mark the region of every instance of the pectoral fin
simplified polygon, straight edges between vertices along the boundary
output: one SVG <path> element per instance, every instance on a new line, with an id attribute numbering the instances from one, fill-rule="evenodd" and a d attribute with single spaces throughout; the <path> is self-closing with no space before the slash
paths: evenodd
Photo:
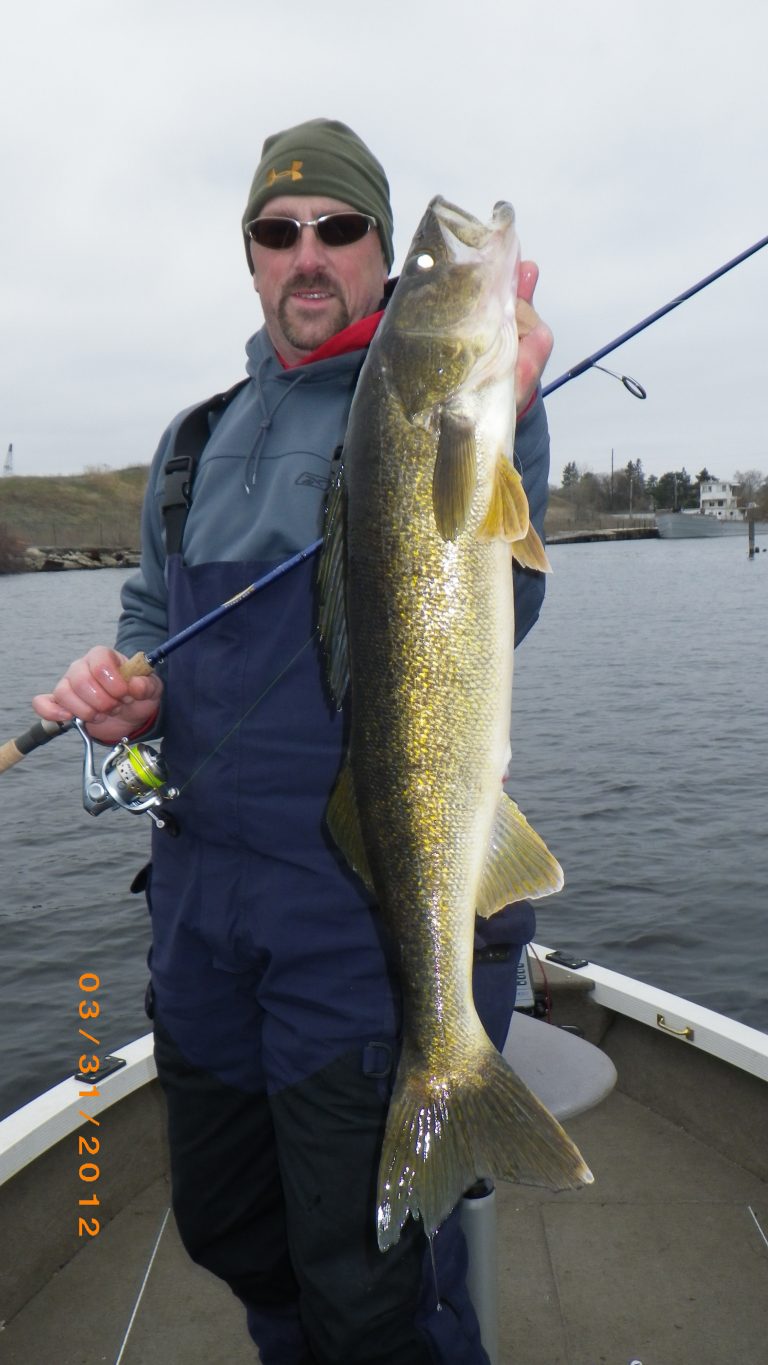
<path id="1" fill-rule="evenodd" d="M 374 892 L 373 880 L 363 839 L 351 767 L 348 760 L 346 760 L 330 798 L 326 817 L 329 829 L 337 845 L 351 868 L 363 881 L 370 892 Z"/>
<path id="2" fill-rule="evenodd" d="M 454 541 L 464 528 L 470 509 L 476 481 L 476 450 L 474 422 L 445 406 L 439 412 L 439 432 L 436 461 L 433 477 L 433 505 L 437 529 L 444 540 Z"/>
<path id="3" fill-rule="evenodd" d="M 522 899 L 537 899 L 560 890 L 564 881 L 562 869 L 541 838 L 531 827 L 515 803 L 502 792 L 500 798 L 476 908 L 478 915 L 488 918 L 506 905 Z"/>

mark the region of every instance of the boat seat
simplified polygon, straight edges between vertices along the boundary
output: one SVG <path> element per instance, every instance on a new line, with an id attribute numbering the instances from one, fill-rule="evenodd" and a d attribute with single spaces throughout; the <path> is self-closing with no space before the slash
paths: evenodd
<path id="1" fill-rule="evenodd" d="M 585 1112 L 607 1097 L 616 1084 L 617 1074 L 612 1061 L 597 1047 L 577 1035 L 515 1010 L 502 1052 L 507 1062 L 560 1122 Z M 491 1181 L 482 1181 L 461 1200 L 461 1225 L 467 1242 L 468 1258 L 467 1287 L 478 1317 L 482 1341 L 492 1365 L 499 1365 L 498 1338 L 497 1228 L 495 1189 Z"/>
<path id="2" fill-rule="evenodd" d="M 506 1041 L 502 1050 L 504 1058 L 526 1084 L 558 1120 L 562 1121 L 587 1111 L 604 1099 L 614 1088 L 617 1078 L 616 1070 L 610 1058 L 598 1048 L 577 1035 L 514 1010 Z"/>

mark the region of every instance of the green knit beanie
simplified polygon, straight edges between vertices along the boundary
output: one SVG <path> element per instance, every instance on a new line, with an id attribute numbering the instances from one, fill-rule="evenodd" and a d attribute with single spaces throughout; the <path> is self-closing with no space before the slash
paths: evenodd
<path id="1" fill-rule="evenodd" d="M 324 119 L 314 119 L 268 137 L 263 145 L 262 158 L 254 176 L 242 222 L 247 260 L 252 272 L 252 266 L 246 225 L 258 216 L 263 207 L 270 199 L 290 193 L 334 198 L 375 217 L 388 270 L 393 262 L 393 223 L 388 181 L 381 165 L 361 139 L 345 123 Z"/>

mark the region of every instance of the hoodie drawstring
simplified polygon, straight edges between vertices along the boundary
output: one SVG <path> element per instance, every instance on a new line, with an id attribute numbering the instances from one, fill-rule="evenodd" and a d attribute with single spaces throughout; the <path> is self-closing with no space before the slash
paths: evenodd
<path id="1" fill-rule="evenodd" d="M 277 401 L 271 409 L 267 408 L 261 374 L 264 367 L 270 360 L 269 356 L 262 358 L 255 376 L 258 399 L 262 410 L 262 416 L 253 446 L 248 456 L 245 469 L 244 486 L 246 494 L 250 494 L 254 488 L 258 469 L 259 460 L 266 433 L 270 427 L 276 412 L 295 387 L 305 378 L 306 370 L 300 369 L 290 383 L 286 385 Z"/>

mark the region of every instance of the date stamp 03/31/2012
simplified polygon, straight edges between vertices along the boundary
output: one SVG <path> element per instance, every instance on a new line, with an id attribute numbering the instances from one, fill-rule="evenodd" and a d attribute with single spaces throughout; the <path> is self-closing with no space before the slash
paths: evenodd
<path id="1" fill-rule="evenodd" d="M 81 1196 L 78 1200 L 78 1236 L 83 1237 L 96 1237 L 101 1230 L 101 1221 L 94 1211 L 101 1205 L 97 1190 L 101 1174 L 101 1139 L 99 1131 L 102 1121 L 82 1107 L 78 1112 L 89 1126 L 76 1132 L 79 1187 Z M 77 1006 L 80 1024 L 78 1034 L 96 1048 L 101 1046 L 99 1034 L 104 1030 L 98 994 L 101 988 L 101 979 L 96 973 L 88 971 L 79 976 L 78 985 L 81 996 Z M 79 1056 L 75 1079 L 89 1087 L 77 1092 L 82 1100 L 97 1099 L 101 1093 L 98 1084 L 104 1076 L 125 1065 L 123 1058 L 108 1056 L 103 1058 L 96 1052 L 86 1053 Z"/>

